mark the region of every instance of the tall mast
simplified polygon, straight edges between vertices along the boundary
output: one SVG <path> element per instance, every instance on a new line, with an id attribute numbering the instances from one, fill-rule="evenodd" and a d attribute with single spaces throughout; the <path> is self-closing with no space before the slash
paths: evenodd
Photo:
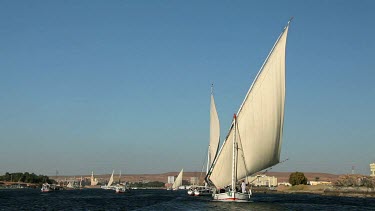
<path id="1" fill-rule="evenodd" d="M 210 165 L 210 144 L 208 148 L 207 158 L 207 162 L 206 175 L 207 176 L 209 171 Z M 206 181 L 204 184 L 205 184 L 205 187 L 209 186 L 208 185 Z"/>
<path id="2" fill-rule="evenodd" d="M 210 150 L 211 146 L 210 143 L 210 139 L 209 141 L 208 150 L 207 157 L 208 155 L 207 160 L 207 164 L 206 175 L 208 174 L 210 166 L 211 161 L 210 159 L 211 155 Z M 213 94 L 213 84 L 211 84 L 211 97 Z M 210 123 L 211 125 L 211 122 Z M 206 184 L 207 186 L 207 183 Z"/>
<path id="3" fill-rule="evenodd" d="M 236 122 L 236 114 L 234 114 L 234 128 L 233 145 L 233 158 L 232 162 L 233 160 L 232 167 L 232 191 L 235 191 L 236 179 L 236 131 L 237 127 Z"/>

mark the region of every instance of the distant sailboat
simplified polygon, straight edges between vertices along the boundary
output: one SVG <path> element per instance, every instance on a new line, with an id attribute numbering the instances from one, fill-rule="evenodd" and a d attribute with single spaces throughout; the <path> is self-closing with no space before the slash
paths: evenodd
<path id="1" fill-rule="evenodd" d="M 108 182 L 107 186 L 109 187 L 113 185 L 112 184 L 114 180 L 114 169 L 113 171 L 109 181 Z"/>
<path id="2" fill-rule="evenodd" d="M 217 154 L 219 146 L 220 140 L 220 124 L 216 108 L 213 92 L 213 83 L 211 86 L 210 108 L 210 132 L 208 150 L 207 164 L 206 175 L 208 174 L 209 169 Z M 206 182 L 205 186 L 196 186 L 194 187 L 190 190 L 188 192 L 189 195 L 201 196 L 208 195 L 212 195 L 212 193 L 211 186 L 210 188 Z"/>
<path id="3" fill-rule="evenodd" d="M 234 116 L 229 132 L 219 152 L 211 166 L 208 174 L 206 178 L 208 182 L 216 187 L 216 192 L 213 196 L 214 200 L 223 201 L 247 201 L 251 195 L 251 191 L 246 191 L 244 179 L 248 176 L 277 164 L 279 164 L 283 130 L 285 95 L 285 53 L 287 36 L 290 20 L 277 40 L 253 82 L 238 112 Z M 242 192 L 236 190 L 238 180 L 242 180 Z"/>
<path id="4" fill-rule="evenodd" d="M 174 190 L 178 190 L 181 185 L 182 187 L 183 168 L 178 175 L 172 186 L 173 191 Z"/>
<path id="5" fill-rule="evenodd" d="M 55 185 L 46 183 L 45 183 L 43 184 L 42 185 L 41 192 L 51 192 L 57 190 Z"/>
<path id="6" fill-rule="evenodd" d="M 208 173 L 209 169 L 213 162 L 217 154 L 219 146 L 220 140 L 220 124 L 217 112 L 213 94 L 213 84 L 211 87 L 211 93 L 210 112 L 210 136 L 208 150 L 208 155 L 207 168 L 206 173 Z"/>
<path id="7" fill-rule="evenodd" d="M 125 185 L 117 184 L 115 187 L 115 192 L 118 193 L 125 193 L 126 191 L 126 186 Z"/>
<path id="8" fill-rule="evenodd" d="M 69 181 L 66 187 L 66 188 L 71 189 L 78 189 L 79 188 L 79 184 L 78 186 L 77 181 L 73 180 L 71 181 Z"/>
<path id="9" fill-rule="evenodd" d="M 103 189 L 114 189 L 114 186 L 113 188 L 112 184 L 114 180 L 114 169 L 112 173 L 112 174 L 107 184 L 108 185 L 102 186 L 100 187 Z"/>
<path id="10" fill-rule="evenodd" d="M 115 192 L 118 193 L 125 193 L 127 189 L 127 185 L 126 182 L 122 183 L 121 182 L 121 171 L 120 171 L 118 184 L 115 186 Z"/>
<path id="11" fill-rule="evenodd" d="M 76 178 L 68 180 L 68 185 L 67 183 L 66 189 L 78 189 L 82 188 L 82 183 L 83 177 L 81 176 L 80 180 Z"/>

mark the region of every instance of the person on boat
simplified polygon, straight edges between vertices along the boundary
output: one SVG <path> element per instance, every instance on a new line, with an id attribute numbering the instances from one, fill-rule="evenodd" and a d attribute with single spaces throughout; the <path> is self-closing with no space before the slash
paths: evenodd
<path id="1" fill-rule="evenodd" d="M 246 193 L 246 184 L 244 180 L 243 180 L 241 184 L 242 192 L 242 193 Z"/>
<path id="2" fill-rule="evenodd" d="M 231 190 L 231 187 L 229 185 L 225 187 L 225 191 L 228 192 L 232 191 Z"/>

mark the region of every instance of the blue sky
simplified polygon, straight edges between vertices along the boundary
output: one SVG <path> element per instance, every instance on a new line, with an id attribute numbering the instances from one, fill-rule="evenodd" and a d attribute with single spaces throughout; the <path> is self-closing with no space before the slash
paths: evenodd
<path id="1" fill-rule="evenodd" d="M 0 173 L 19 171 L 27 171 L 52 175 L 58 170 L 62 174 L 110 173 L 114 169 L 129 173 L 158 173 L 170 171 L 201 171 L 208 143 L 209 129 L 209 104 L 210 84 L 215 83 L 215 100 L 221 123 L 222 137 L 226 135 L 232 116 L 238 109 L 250 85 L 272 46 L 290 17 L 295 16 L 290 28 L 287 46 L 287 81 L 284 137 L 282 149 L 282 160 L 289 157 L 289 161 L 274 167 L 273 171 L 311 171 L 333 173 L 349 173 L 354 165 L 357 173 L 369 174 L 369 163 L 375 160 L 374 122 L 375 90 L 373 83 L 375 76 L 375 37 L 373 1 L 109 1 L 0 1 L 0 135 Z"/>

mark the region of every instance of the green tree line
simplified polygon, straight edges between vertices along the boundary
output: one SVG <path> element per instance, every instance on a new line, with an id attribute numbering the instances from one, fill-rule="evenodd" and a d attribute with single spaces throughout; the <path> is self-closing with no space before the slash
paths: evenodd
<path id="1" fill-rule="evenodd" d="M 0 176 L 0 181 L 18 182 L 33 183 L 55 183 L 55 181 L 51 179 L 48 178 L 50 177 L 43 175 L 37 175 L 33 173 L 27 173 L 29 172 L 22 173 L 16 172 L 18 173 L 12 173 L 6 172 L 5 175 Z"/>
<path id="2" fill-rule="evenodd" d="M 300 172 L 296 172 L 291 174 L 290 173 L 289 182 L 292 186 L 297 185 L 303 184 L 306 185 L 307 183 L 307 179 L 304 174 L 305 173 Z"/>
<path id="3" fill-rule="evenodd" d="M 165 185 L 165 183 L 156 181 L 150 181 L 152 182 L 144 183 L 139 182 L 135 183 L 133 183 L 129 186 L 134 187 L 141 187 L 139 188 L 146 187 L 164 187 Z"/>

